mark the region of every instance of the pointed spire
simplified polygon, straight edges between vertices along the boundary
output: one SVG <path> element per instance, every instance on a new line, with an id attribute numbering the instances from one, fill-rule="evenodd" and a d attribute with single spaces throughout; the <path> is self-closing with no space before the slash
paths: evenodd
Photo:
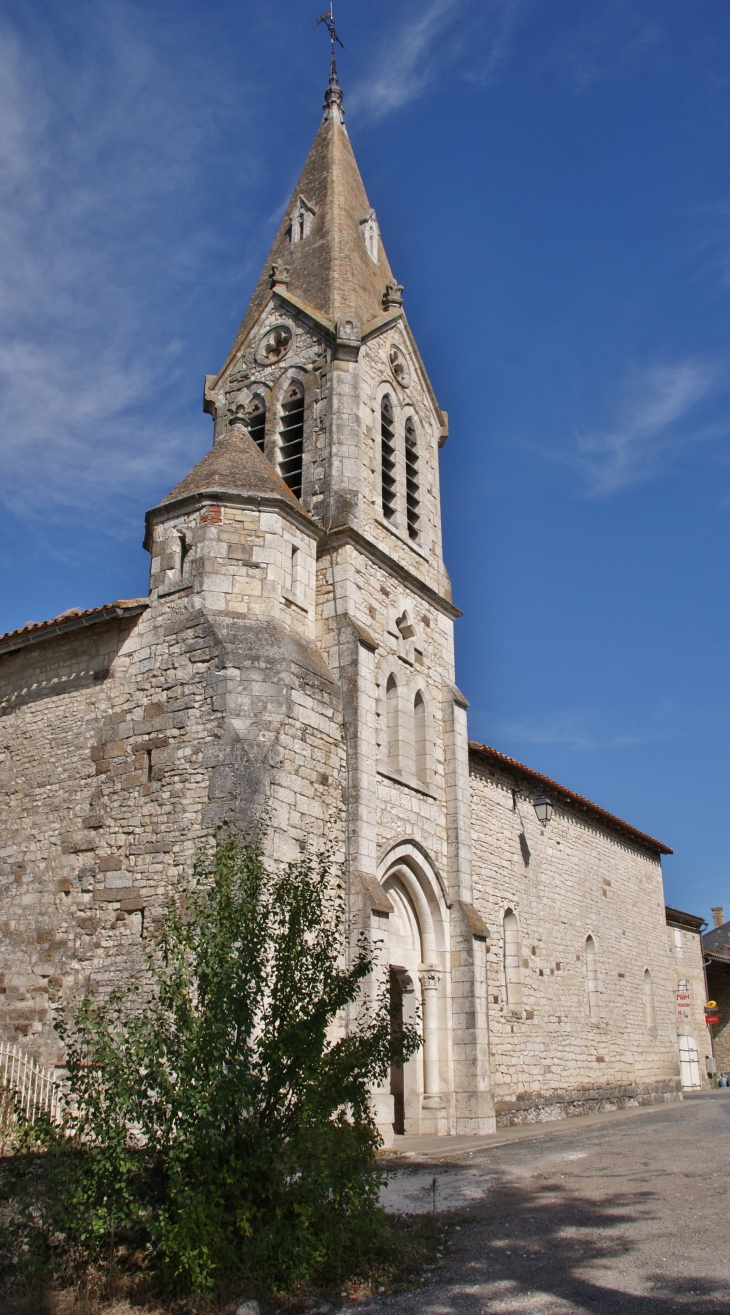
<path id="1" fill-rule="evenodd" d="M 342 95 L 333 54 L 330 79 L 324 102 L 324 116 L 231 350 L 235 354 L 252 329 L 273 291 L 288 295 L 310 307 L 333 326 L 343 317 L 354 317 L 363 328 L 388 312 L 400 310 L 402 289 L 393 276 L 381 241 L 375 214 L 369 202 L 343 120 Z"/>
<path id="2" fill-rule="evenodd" d="M 332 119 L 344 125 L 343 93 L 338 81 L 334 44 L 334 40 L 332 46 L 330 75 L 328 88 L 325 93 L 323 109 L 325 122 Z"/>

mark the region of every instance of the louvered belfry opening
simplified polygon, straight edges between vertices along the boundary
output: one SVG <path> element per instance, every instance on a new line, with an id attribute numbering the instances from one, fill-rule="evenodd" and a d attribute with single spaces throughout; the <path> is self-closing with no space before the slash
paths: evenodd
<path id="1" fill-rule="evenodd" d="M 279 465 L 281 476 L 292 492 L 299 498 L 302 490 L 303 438 L 304 424 L 304 397 L 301 385 L 295 382 L 287 388 L 281 410 L 280 445 L 280 456 Z"/>
<path id="2" fill-rule="evenodd" d="M 412 418 L 408 416 L 405 426 L 406 497 L 408 531 L 410 538 L 414 540 L 418 538 L 419 506 L 419 484 L 417 438 L 415 424 Z"/>
<path id="3" fill-rule="evenodd" d="M 383 398 L 381 404 L 381 483 L 382 509 L 384 517 L 388 520 L 394 519 L 396 509 L 395 468 L 395 440 L 393 406 L 390 397 L 386 394 Z"/>
<path id="4" fill-rule="evenodd" d="M 264 401 L 258 396 L 253 398 L 246 412 L 246 422 L 250 436 L 263 452 L 265 444 L 266 409 Z"/>

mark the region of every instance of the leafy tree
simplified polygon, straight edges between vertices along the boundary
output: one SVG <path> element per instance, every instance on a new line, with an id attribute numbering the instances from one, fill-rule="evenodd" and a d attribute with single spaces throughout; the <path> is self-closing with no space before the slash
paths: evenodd
<path id="1" fill-rule="evenodd" d="M 195 865 L 192 884 L 183 901 L 170 904 L 149 957 L 148 979 L 102 1002 L 87 997 L 71 1025 L 64 1028 L 70 1093 L 62 1134 L 47 1137 L 44 1171 L 47 1228 L 71 1241 L 86 1257 L 111 1254 L 119 1240 L 148 1245 L 167 1289 L 202 1291 L 226 1274 L 244 1273 L 274 1287 L 339 1275 L 344 1257 L 350 1265 L 357 1248 L 368 1248 L 380 1227 L 377 1133 L 370 1110 L 369 1090 L 418 1049 L 415 1027 L 393 1028 L 386 991 L 372 1003 L 363 988 L 375 965 L 372 949 L 362 937 L 348 956 L 343 889 L 327 852 L 272 870 L 265 859 L 261 837 L 224 829 Z"/>

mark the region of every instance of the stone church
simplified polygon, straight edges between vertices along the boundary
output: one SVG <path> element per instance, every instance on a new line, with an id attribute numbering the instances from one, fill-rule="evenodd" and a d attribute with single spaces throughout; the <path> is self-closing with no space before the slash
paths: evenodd
<path id="1" fill-rule="evenodd" d="M 385 1140 L 403 1133 L 482 1134 L 504 1124 L 679 1097 L 680 1089 L 674 975 L 664 911 L 660 842 L 492 748 L 469 742 L 466 699 L 455 684 L 453 626 L 458 616 L 442 554 L 438 460 L 449 430 L 416 345 L 344 125 L 341 91 L 334 75 L 325 96 L 324 117 L 227 360 L 204 384 L 204 409 L 214 420 L 212 449 L 147 516 L 145 543 L 151 558 L 149 596 L 58 617 L 0 638 L 0 1032 L 49 1064 L 62 1063 L 52 1019 L 92 985 L 102 990 L 129 977 L 167 900 L 188 879 L 200 841 L 227 815 L 247 825 L 267 806 L 272 858 L 291 859 L 338 828 L 352 922 L 377 936 L 397 1011 L 422 1018 L 423 1047 L 373 1098 Z"/>

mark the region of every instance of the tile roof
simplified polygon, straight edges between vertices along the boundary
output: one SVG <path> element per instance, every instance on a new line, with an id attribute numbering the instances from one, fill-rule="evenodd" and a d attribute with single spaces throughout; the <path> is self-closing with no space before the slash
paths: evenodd
<path id="1" fill-rule="evenodd" d="M 702 936 L 703 951 L 713 957 L 730 960 L 730 922 L 726 922 L 719 927 L 713 928 Z"/>
<path id="2" fill-rule="evenodd" d="M 611 830 L 615 831 L 656 852 L 666 854 L 672 854 L 673 850 L 661 842 L 635 828 L 604 809 L 558 783 L 492 748 L 477 742 L 469 742 L 469 748 L 473 753 L 513 773 L 524 776 L 545 788 L 554 803 L 566 805 L 585 813 Z"/>
<path id="3" fill-rule="evenodd" d="M 287 502 L 301 514 L 307 515 L 302 505 L 245 429 L 241 428 L 220 438 L 202 459 L 162 501 L 161 506 L 196 494 L 213 492 L 273 495 Z"/>
<path id="4" fill-rule="evenodd" d="M 709 949 L 703 946 L 703 951 L 707 959 L 717 962 L 726 963 L 730 966 L 730 945 L 723 947 L 717 947 L 713 949 Z"/>
<path id="5" fill-rule="evenodd" d="M 674 909 L 669 906 L 665 906 L 666 921 L 669 926 L 674 926 L 698 933 L 707 925 L 706 920 L 698 916 Z"/>
<path id="6" fill-rule="evenodd" d="M 86 610 L 71 608 L 54 618 L 38 623 L 32 622 L 21 628 L 0 636 L 0 654 L 13 651 L 61 634 L 98 624 L 124 616 L 133 617 L 139 614 L 149 606 L 148 599 L 117 600 L 104 606 Z"/>

